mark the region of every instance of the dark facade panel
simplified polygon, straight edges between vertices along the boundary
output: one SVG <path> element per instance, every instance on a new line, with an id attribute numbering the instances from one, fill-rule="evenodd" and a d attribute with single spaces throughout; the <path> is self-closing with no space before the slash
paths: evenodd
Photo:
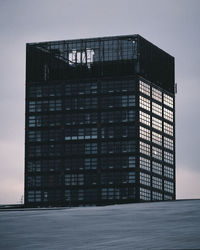
<path id="1" fill-rule="evenodd" d="M 139 60 L 139 74 L 144 78 L 152 82 L 169 92 L 174 93 L 174 57 L 171 56 L 151 43 L 140 36 L 139 36 L 138 40 Z"/>

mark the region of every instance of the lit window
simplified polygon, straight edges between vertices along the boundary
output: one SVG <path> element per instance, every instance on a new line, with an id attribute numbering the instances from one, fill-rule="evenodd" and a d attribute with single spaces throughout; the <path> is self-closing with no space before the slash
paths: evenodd
<path id="1" fill-rule="evenodd" d="M 162 194 L 157 192 L 154 192 L 153 190 L 152 195 L 152 200 L 156 201 L 157 200 L 162 200 Z"/>
<path id="2" fill-rule="evenodd" d="M 140 126 L 140 138 L 142 138 L 146 140 L 150 141 L 150 130 Z"/>
<path id="3" fill-rule="evenodd" d="M 158 189 L 161 190 L 162 190 L 162 179 L 154 176 L 152 178 L 152 185 L 153 187 Z"/>
<path id="4" fill-rule="evenodd" d="M 142 92 L 142 93 L 147 95 L 150 96 L 150 86 L 149 85 L 145 83 L 140 80 L 139 85 L 140 92 Z"/>
<path id="5" fill-rule="evenodd" d="M 164 160 L 166 163 L 173 164 L 174 160 L 173 162 L 173 154 L 168 152 L 164 151 Z"/>
<path id="6" fill-rule="evenodd" d="M 162 164 L 158 163 L 154 161 L 152 161 L 152 172 L 157 174 L 162 175 Z"/>
<path id="7" fill-rule="evenodd" d="M 153 102 L 152 103 L 152 113 L 153 113 L 157 115 L 162 117 L 162 106 Z"/>
<path id="8" fill-rule="evenodd" d="M 142 188 L 140 188 L 140 200 L 144 200 L 148 201 L 151 200 L 151 194 L 150 190 Z"/>
<path id="9" fill-rule="evenodd" d="M 149 126 L 150 126 L 150 115 L 147 114 L 141 111 L 140 112 L 140 122 Z"/>
<path id="10" fill-rule="evenodd" d="M 159 160 L 162 160 L 162 150 L 158 148 L 154 147 L 152 147 L 152 157 Z"/>
<path id="11" fill-rule="evenodd" d="M 164 147 L 170 150 L 173 150 L 173 140 L 166 137 L 164 137 Z"/>
<path id="12" fill-rule="evenodd" d="M 150 145 L 146 144 L 147 143 L 140 142 L 140 153 L 150 156 Z"/>
<path id="13" fill-rule="evenodd" d="M 140 184 L 147 185 L 145 186 L 150 186 L 150 175 L 145 173 L 142 173 L 141 171 L 140 176 Z"/>
<path id="14" fill-rule="evenodd" d="M 144 170 L 150 171 L 150 160 L 142 157 L 140 157 L 140 168 L 142 169 L 146 169 Z"/>
<path id="15" fill-rule="evenodd" d="M 162 102 L 162 92 L 154 88 L 152 88 L 152 98 L 160 102 Z"/>
<path id="16" fill-rule="evenodd" d="M 162 135 L 159 134 L 155 132 L 152 132 L 152 142 L 161 146 L 162 146 Z"/>
<path id="17" fill-rule="evenodd" d="M 162 121 L 154 117 L 152 117 L 152 127 L 160 131 L 162 131 Z"/>
<path id="18" fill-rule="evenodd" d="M 164 180 L 164 191 L 171 193 L 174 193 L 174 186 L 173 182 L 171 182 Z"/>
<path id="19" fill-rule="evenodd" d="M 139 97 L 140 99 L 139 98 L 140 103 L 140 107 L 149 111 L 150 111 L 150 100 L 147 99 L 141 96 Z"/>
<path id="20" fill-rule="evenodd" d="M 173 108 L 173 97 L 170 96 L 166 94 L 164 94 L 164 104 L 172 108 Z"/>
<path id="21" fill-rule="evenodd" d="M 164 109 L 164 118 L 172 122 L 173 122 L 173 112 L 165 108 Z"/>
<path id="22" fill-rule="evenodd" d="M 164 123 L 164 133 L 168 134 L 169 135 L 173 136 L 173 126 L 165 122 Z"/>
<path id="23" fill-rule="evenodd" d="M 167 166 L 164 166 L 164 176 L 169 178 L 172 179 L 174 178 L 174 169 Z"/>

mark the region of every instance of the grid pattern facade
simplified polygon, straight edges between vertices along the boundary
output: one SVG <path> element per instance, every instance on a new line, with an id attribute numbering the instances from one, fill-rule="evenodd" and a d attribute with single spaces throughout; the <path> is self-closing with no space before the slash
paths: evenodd
<path id="1" fill-rule="evenodd" d="M 151 83 L 154 78 L 146 80 L 143 77 L 143 63 L 140 67 L 140 48 L 144 41 L 139 35 L 65 41 L 27 44 L 26 101 L 25 166 L 25 202 L 27 206 L 45 206 L 52 205 L 69 206 L 98 205 L 133 202 L 148 200 L 175 199 L 175 159 L 174 94 L 167 84 L 164 90 L 161 84 Z M 162 51 L 161 55 L 171 59 L 169 55 Z M 161 82 L 161 77 L 154 81 Z"/>
<path id="2" fill-rule="evenodd" d="M 153 200 L 171 200 L 175 199 L 175 121 L 175 102 L 174 95 L 158 87 L 144 79 L 140 79 L 139 82 L 139 137 L 139 148 L 140 160 L 139 164 L 140 170 L 140 199 L 149 201 Z"/>

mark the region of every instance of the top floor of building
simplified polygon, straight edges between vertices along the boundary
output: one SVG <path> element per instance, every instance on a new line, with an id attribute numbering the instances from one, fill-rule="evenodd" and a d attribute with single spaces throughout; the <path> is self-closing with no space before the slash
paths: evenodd
<path id="1" fill-rule="evenodd" d="M 74 79 L 79 79 L 95 77 L 112 77 L 127 75 L 134 75 L 136 74 L 156 84 L 169 92 L 174 93 L 174 57 L 154 45 L 139 35 L 128 35 L 124 36 L 119 36 L 69 40 L 34 43 L 27 43 L 26 72 L 26 82 L 64 81 Z"/>

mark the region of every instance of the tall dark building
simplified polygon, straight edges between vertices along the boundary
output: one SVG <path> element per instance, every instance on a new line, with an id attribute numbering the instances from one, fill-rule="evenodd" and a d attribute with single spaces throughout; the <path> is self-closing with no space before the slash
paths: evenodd
<path id="1" fill-rule="evenodd" d="M 138 35 L 121 36 L 61 41 L 34 43 L 27 44 L 26 57 L 26 115 L 25 148 L 25 206 L 70 206 L 99 205 L 145 201 L 168 200 L 175 200 L 175 114 L 174 71 L 174 58 L 145 39 Z"/>

